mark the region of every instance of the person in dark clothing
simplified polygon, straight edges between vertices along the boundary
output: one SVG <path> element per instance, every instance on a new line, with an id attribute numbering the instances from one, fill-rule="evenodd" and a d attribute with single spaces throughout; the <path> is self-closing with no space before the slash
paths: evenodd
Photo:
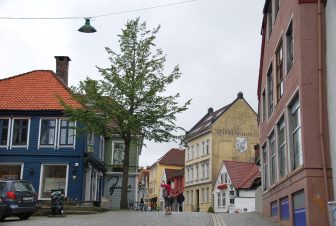
<path id="1" fill-rule="evenodd" d="M 144 209 L 144 202 L 143 198 L 141 198 L 140 203 L 140 210 L 143 211 Z"/>
<path id="2" fill-rule="evenodd" d="M 179 208 L 179 212 L 182 212 L 183 210 L 183 203 L 185 199 L 184 195 L 183 194 L 182 190 L 180 190 L 178 196 L 177 195 L 177 200 Z"/>

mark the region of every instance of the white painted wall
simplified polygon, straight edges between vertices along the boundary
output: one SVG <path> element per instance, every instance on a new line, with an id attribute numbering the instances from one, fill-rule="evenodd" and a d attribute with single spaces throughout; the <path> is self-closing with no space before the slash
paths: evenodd
<path id="1" fill-rule="evenodd" d="M 336 91 L 336 38 L 335 40 L 336 34 L 336 1 L 332 0 L 333 1 L 327 1 L 326 8 L 326 33 L 327 31 L 326 38 L 327 43 L 326 64 L 327 90 L 328 102 L 328 114 L 330 138 L 330 149 L 332 162 L 332 166 L 333 184 L 336 185 L 336 116 L 335 118 L 336 110 L 336 100 L 335 102 Z M 336 190 L 336 186 L 333 186 L 334 192 L 334 199 L 335 201 Z"/>
<path id="2" fill-rule="evenodd" d="M 247 210 L 247 212 L 254 212 L 255 210 L 255 190 L 249 190 L 243 191 L 245 190 L 240 190 L 239 193 L 239 197 L 236 197 L 235 200 L 235 210 L 239 212 L 244 212 L 244 208 L 248 209 Z"/>

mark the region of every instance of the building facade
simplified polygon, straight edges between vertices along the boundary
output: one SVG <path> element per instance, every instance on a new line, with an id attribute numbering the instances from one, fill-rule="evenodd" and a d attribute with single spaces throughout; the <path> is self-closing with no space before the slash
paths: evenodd
<path id="1" fill-rule="evenodd" d="M 283 225 L 306 226 L 320 226 L 329 225 L 327 203 L 332 196 L 331 168 L 328 141 L 328 133 L 325 89 L 323 80 L 324 50 L 324 4 L 316 0 L 266 0 L 263 13 L 261 59 L 258 86 L 259 114 L 260 154 L 261 158 L 263 198 L 262 203 L 262 213 L 267 216 L 272 216 Z"/>
<path id="2" fill-rule="evenodd" d="M 75 129 L 81 125 L 67 119 L 64 115 L 64 108 L 60 103 L 59 97 L 66 103 L 75 108 L 83 107 L 73 99 L 67 85 L 69 57 L 56 57 L 56 68 L 57 74 L 48 70 L 37 70 L 0 80 L 0 179 L 25 179 L 32 182 L 39 195 L 39 200 L 49 200 L 51 191 L 55 189 L 62 189 L 66 198 L 77 200 L 100 200 L 102 194 L 103 176 L 105 169 L 102 159 L 104 154 L 104 140 L 97 136 L 88 136 L 77 134 Z"/>
<path id="3" fill-rule="evenodd" d="M 158 160 L 154 164 L 148 168 L 150 172 L 149 173 L 149 182 L 148 195 L 147 199 L 151 208 L 162 209 L 163 200 L 162 195 L 162 190 L 160 186 L 163 180 L 172 179 L 167 175 L 166 171 L 173 170 L 180 170 L 184 168 L 184 160 L 185 152 L 186 151 L 174 148 L 170 150 Z"/>
<path id="4" fill-rule="evenodd" d="M 333 174 L 332 172 L 333 178 L 333 184 L 336 185 L 336 121 L 335 117 L 336 107 L 336 103 L 333 98 L 336 96 L 336 67 L 335 63 L 336 57 L 336 43 L 335 39 L 336 35 L 336 1 L 327 1 L 325 6 L 326 12 L 326 75 L 327 93 L 328 119 L 329 123 L 330 141 L 330 145 L 332 164 Z M 335 200 L 336 186 L 334 186 L 333 193 L 335 197 L 331 200 Z"/>
<path id="5" fill-rule="evenodd" d="M 213 192 L 214 196 L 214 212 L 238 213 L 245 212 L 256 212 L 256 203 L 255 194 L 256 190 L 260 185 L 261 178 L 260 175 L 259 166 L 254 163 L 249 162 L 245 162 L 231 161 L 224 160 L 221 167 L 217 177 Z"/>
<path id="6" fill-rule="evenodd" d="M 121 188 L 122 184 L 123 176 L 122 168 L 124 159 L 124 150 L 125 148 L 123 139 L 119 135 L 115 135 L 110 137 L 105 138 L 106 147 L 105 150 L 105 156 L 104 160 L 106 168 L 104 184 L 104 196 L 109 197 L 111 209 L 120 209 Z M 129 166 L 128 189 L 128 199 L 129 203 L 135 203 L 140 200 L 138 200 L 138 188 L 139 180 L 138 182 L 139 168 L 139 155 L 141 154 L 143 137 L 134 135 L 132 138 L 129 157 Z"/>
<path id="7" fill-rule="evenodd" d="M 238 93 L 237 97 L 233 102 L 215 112 L 211 107 L 207 113 L 191 130 L 187 132 L 184 141 L 187 147 L 185 153 L 185 208 L 186 211 L 200 211 L 204 212 L 208 211 L 210 207 L 213 208 L 213 196 L 212 192 L 223 160 L 230 160 L 250 162 L 254 162 L 255 156 L 254 147 L 258 142 L 258 138 L 257 115 L 245 100 L 242 93 Z"/>

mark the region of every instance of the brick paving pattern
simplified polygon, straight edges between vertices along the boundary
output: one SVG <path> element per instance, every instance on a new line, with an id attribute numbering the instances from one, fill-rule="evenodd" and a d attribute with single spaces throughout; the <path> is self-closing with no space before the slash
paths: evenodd
<path id="1" fill-rule="evenodd" d="M 222 218 L 224 222 L 224 226 L 281 226 L 278 224 L 273 222 L 269 219 L 264 218 L 258 213 L 247 213 L 233 214 L 224 213 L 220 214 L 216 214 L 218 215 Z"/>

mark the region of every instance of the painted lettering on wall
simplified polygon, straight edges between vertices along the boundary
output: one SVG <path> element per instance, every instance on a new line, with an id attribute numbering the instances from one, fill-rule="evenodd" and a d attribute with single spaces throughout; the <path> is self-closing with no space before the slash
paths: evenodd
<path id="1" fill-rule="evenodd" d="M 119 176 L 110 176 L 108 180 L 108 182 L 112 181 L 112 184 L 109 190 L 110 197 L 111 196 L 112 196 L 114 192 L 115 189 L 121 189 L 121 186 L 117 186 L 119 180 Z M 128 192 L 131 192 L 131 185 L 128 185 Z"/>
<path id="2" fill-rule="evenodd" d="M 254 137 L 258 138 L 258 133 L 256 132 L 249 132 L 235 131 L 231 129 L 216 129 L 215 131 L 215 135 L 220 136 L 224 136 L 226 135 L 231 136 L 248 137 Z"/>

